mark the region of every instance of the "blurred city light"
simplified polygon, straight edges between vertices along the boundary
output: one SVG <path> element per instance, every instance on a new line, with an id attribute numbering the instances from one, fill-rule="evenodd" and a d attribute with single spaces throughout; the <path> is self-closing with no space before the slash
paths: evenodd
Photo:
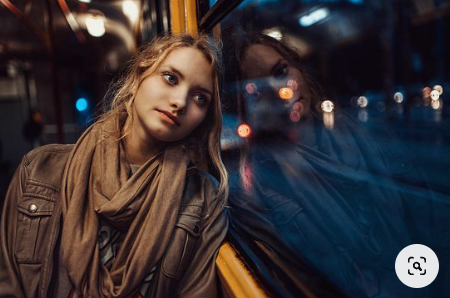
<path id="1" fill-rule="evenodd" d="M 291 110 L 289 117 L 290 115 L 290 120 L 293 122 L 298 122 L 300 120 L 301 116 L 301 115 L 298 111 L 294 110 L 292 112 Z"/>
<path id="2" fill-rule="evenodd" d="M 85 111 L 88 107 L 88 101 L 84 98 L 79 98 L 78 100 L 77 98 L 76 105 L 76 109 L 80 112 L 81 112 Z"/>
<path id="3" fill-rule="evenodd" d="M 292 89 L 288 87 L 284 87 L 279 89 L 279 96 L 284 100 L 288 100 L 292 98 L 294 93 Z"/>
<path id="4" fill-rule="evenodd" d="M 87 3 L 91 3 L 91 0 L 77 0 L 80 2 Z"/>
<path id="5" fill-rule="evenodd" d="M 106 31 L 104 21 L 105 21 L 105 17 L 104 16 L 100 11 L 96 10 L 95 11 L 91 10 L 90 10 L 88 15 L 85 20 L 87 30 L 90 35 L 96 37 L 100 37 L 104 35 Z"/>
<path id="6" fill-rule="evenodd" d="M 358 119 L 362 122 L 367 122 L 368 120 L 369 114 L 368 116 L 368 111 L 365 109 L 363 109 L 358 111 Z"/>
<path id="7" fill-rule="evenodd" d="M 292 79 L 290 79 L 289 81 L 288 79 L 287 86 L 289 87 L 293 90 L 295 90 L 293 91 L 297 90 L 298 86 L 298 82 L 296 80 Z"/>
<path id="8" fill-rule="evenodd" d="M 299 112 L 301 114 L 303 111 L 304 107 L 302 103 L 298 101 L 299 102 L 294 103 L 293 108 L 293 110 Z"/>
<path id="9" fill-rule="evenodd" d="M 249 94 L 255 94 L 257 92 L 257 88 L 256 84 L 252 83 L 247 83 L 246 86 L 246 92 Z"/>
<path id="10" fill-rule="evenodd" d="M 332 112 L 326 112 L 324 113 L 323 114 L 323 118 L 324 126 L 328 129 L 332 129 L 334 126 L 334 113 Z"/>
<path id="11" fill-rule="evenodd" d="M 242 168 L 241 166 L 240 172 L 241 182 L 244 188 L 245 193 L 248 195 L 250 195 L 252 190 L 253 185 L 253 171 L 251 166 L 247 161 Z"/>
<path id="12" fill-rule="evenodd" d="M 430 97 L 431 89 L 430 87 L 425 87 L 422 92 L 423 96 L 423 98 L 427 98 Z"/>
<path id="13" fill-rule="evenodd" d="M 436 85 L 433 87 L 433 91 L 434 90 L 438 91 L 441 96 L 443 93 L 443 87 L 440 85 Z"/>
<path id="14" fill-rule="evenodd" d="M 434 90 L 432 91 L 431 91 L 430 95 L 432 100 L 435 101 L 439 99 L 440 95 L 440 94 L 438 90 Z"/>
<path id="15" fill-rule="evenodd" d="M 250 126 L 244 123 L 239 125 L 237 131 L 238 135 L 242 138 L 247 138 L 249 137 L 251 133 L 251 129 Z"/>
<path id="16" fill-rule="evenodd" d="M 357 105 L 362 108 L 363 108 L 367 107 L 368 103 L 368 101 L 367 97 L 363 96 L 359 96 L 361 97 L 358 97 L 357 101 Z"/>
<path id="17" fill-rule="evenodd" d="M 402 103 L 404 99 L 404 97 L 402 93 L 400 92 L 396 92 L 394 95 L 394 101 L 398 103 Z"/>
<path id="18" fill-rule="evenodd" d="M 333 102 L 329 100 L 326 100 L 321 103 L 321 107 L 322 111 L 327 112 L 332 112 L 334 109 L 334 104 Z"/>
<path id="19" fill-rule="evenodd" d="M 441 107 L 442 105 L 440 100 L 432 100 L 431 102 L 431 106 L 434 110 L 438 110 L 442 108 Z"/>
<path id="20" fill-rule="evenodd" d="M 136 3 L 130 0 L 127 0 L 123 2 L 122 7 L 123 12 L 133 23 L 137 21 L 139 13 Z"/>
<path id="21" fill-rule="evenodd" d="M 270 28 L 272 29 L 267 29 L 263 31 L 263 35 L 264 34 L 278 40 L 280 40 L 284 37 L 283 36 L 280 30 L 276 28 Z"/>
<path id="22" fill-rule="evenodd" d="M 313 25 L 319 22 L 329 16 L 330 13 L 328 8 L 320 8 L 316 10 L 315 10 L 310 13 L 306 15 L 301 16 L 299 19 L 299 24 L 303 27 L 308 27 Z"/>

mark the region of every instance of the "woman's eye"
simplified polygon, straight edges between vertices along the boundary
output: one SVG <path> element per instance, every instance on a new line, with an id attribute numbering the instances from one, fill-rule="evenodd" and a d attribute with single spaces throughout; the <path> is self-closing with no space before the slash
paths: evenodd
<path id="1" fill-rule="evenodd" d="M 175 85 L 177 82 L 177 77 L 175 75 L 168 73 L 164 73 L 163 76 L 166 81 L 172 85 Z"/>
<path id="2" fill-rule="evenodd" d="M 195 94 L 193 98 L 201 105 L 203 105 L 207 102 L 207 98 L 204 96 L 200 94 L 197 94 L 196 96 Z"/>
<path id="3" fill-rule="evenodd" d="M 274 76 L 276 78 L 281 78 L 285 77 L 288 73 L 288 66 L 283 64 L 284 65 L 279 66 L 275 71 Z"/>

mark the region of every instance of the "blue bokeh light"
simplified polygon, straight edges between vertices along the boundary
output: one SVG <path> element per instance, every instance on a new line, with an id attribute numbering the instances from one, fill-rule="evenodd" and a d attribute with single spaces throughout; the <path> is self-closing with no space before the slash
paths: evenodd
<path id="1" fill-rule="evenodd" d="M 79 98 L 78 100 L 77 98 L 76 105 L 76 109 L 80 112 L 81 112 L 85 111 L 88 107 L 88 103 L 87 99 L 83 98 Z"/>

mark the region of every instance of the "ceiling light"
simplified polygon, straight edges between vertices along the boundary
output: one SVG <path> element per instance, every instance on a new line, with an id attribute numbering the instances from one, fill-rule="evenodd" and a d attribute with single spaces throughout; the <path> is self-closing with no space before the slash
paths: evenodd
<path id="1" fill-rule="evenodd" d="M 96 37 L 100 37 L 104 35 L 106 31 L 104 21 L 105 23 L 105 16 L 100 11 L 96 10 L 90 10 L 88 15 L 86 17 L 85 21 L 87 30 L 90 35 Z"/>
<path id="2" fill-rule="evenodd" d="M 137 21 L 139 12 L 136 3 L 130 0 L 127 0 L 123 2 L 122 8 L 123 12 L 132 22 L 136 22 Z"/>
<path id="3" fill-rule="evenodd" d="M 273 28 L 271 29 L 267 29 L 263 31 L 263 34 L 271 37 L 275 39 L 280 40 L 283 38 L 283 35 L 280 30 L 276 29 L 277 28 Z"/>
<path id="4" fill-rule="evenodd" d="M 317 23 L 323 20 L 328 17 L 330 13 L 329 9 L 324 7 L 325 8 L 320 8 L 313 11 L 308 14 L 304 15 L 299 18 L 299 24 L 303 27 L 308 27 Z"/>

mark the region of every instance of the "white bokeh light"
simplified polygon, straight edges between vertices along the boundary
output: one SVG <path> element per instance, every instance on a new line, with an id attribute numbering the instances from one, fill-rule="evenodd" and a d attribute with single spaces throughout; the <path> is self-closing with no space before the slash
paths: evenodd
<path id="1" fill-rule="evenodd" d="M 134 2 L 130 0 L 127 0 L 123 2 L 122 7 L 123 12 L 132 22 L 136 22 L 138 18 L 139 12 L 138 8 L 135 2 Z"/>
<path id="2" fill-rule="evenodd" d="M 321 103 L 321 107 L 322 111 L 327 112 L 332 112 L 334 109 L 334 104 L 333 102 L 329 100 L 326 100 Z"/>
<path id="3" fill-rule="evenodd" d="M 359 96 L 361 97 L 358 97 L 357 101 L 357 105 L 362 108 L 363 108 L 367 107 L 368 103 L 368 101 L 367 97 L 363 96 Z"/>
<path id="4" fill-rule="evenodd" d="M 439 100 L 432 100 L 430 104 L 432 108 L 432 109 L 437 110 L 441 109 L 441 101 Z"/>
<path id="5" fill-rule="evenodd" d="M 439 99 L 440 95 L 440 94 L 438 90 L 434 90 L 432 91 L 431 91 L 430 95 L 432 100 L 435 101 Z"/>
<path id="6" fill-rule="evenodd" d="M 394 101 L 398 103 L 402 103 L 404 99 L 404 97 L 402 93 L 400 92 L 396 92 L 394 95 Z"/>
<path id="7" fill-rule="evenodd" d="M 100 12 L 96 11 L 87 15 L 85 21 L 87 30 L 90 35 L 96 37 L 100 37 L 104 35 L 106 31 L 105 26 L 105 19 L 104 15 Z"/>
<path id="8" fill-rule="evenodd" d="M 440 85 L 436 85 L 433 87 L 433 91 L 434 90 L 438 91 L 441 96 L 443 93 L 443 87 Z"/>

